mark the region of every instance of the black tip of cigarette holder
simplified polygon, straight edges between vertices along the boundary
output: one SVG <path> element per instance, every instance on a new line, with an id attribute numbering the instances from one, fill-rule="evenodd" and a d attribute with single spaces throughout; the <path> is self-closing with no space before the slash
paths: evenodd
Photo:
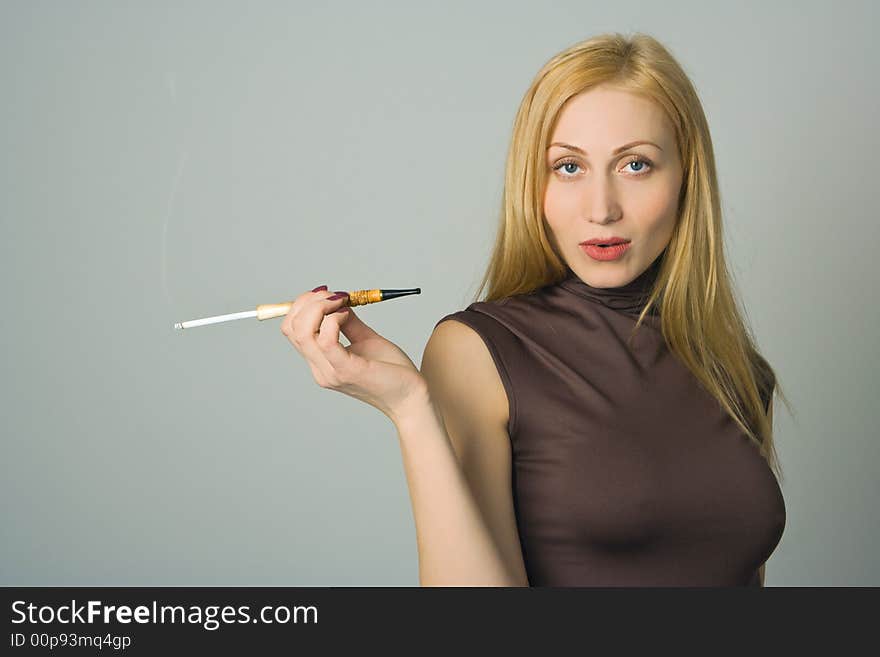
<path id="1" fill-rule="evenodd" d="M 420 294 L 421 292 L 420 288 L 411 288 L 409 289 L 381 289 L 382 299 L 383 301 L 399 297 L 416 294 Z"/>

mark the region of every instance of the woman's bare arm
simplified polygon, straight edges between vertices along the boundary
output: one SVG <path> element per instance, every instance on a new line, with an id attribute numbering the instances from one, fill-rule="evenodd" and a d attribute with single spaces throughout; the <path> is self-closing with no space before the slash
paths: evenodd
<path id="1" fill-rule="evenodd" d="M 422 373 L 428 383 L 424 398 L 415 400 L 395 418 L 416 526 L 420 583 L 424 586 L 528 586 L 513 514 L 510 480 L 510 448 L 506 428 L 497 416 L 497 399 L 490 396 L 498 390 L 486 385 L 488 376 L 498 377 L 488 351 L 474 330 L 458 322 L 441 322 L 428 340 L 422 362 Z"/>

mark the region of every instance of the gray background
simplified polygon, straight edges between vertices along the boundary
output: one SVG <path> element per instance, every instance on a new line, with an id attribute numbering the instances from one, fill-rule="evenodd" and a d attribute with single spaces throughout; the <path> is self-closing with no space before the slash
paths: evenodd
<path id="1" fill-rule="evenodd" d="M 776 402 L 776 423 L 788 516 L 784 537 L 767 564 L 767 585 L 879 585 L 878 484 L 877 209 L 877 3 L 533 2 L 374 3 L 238 2 L 21 2 L 0 3 L 0 206 L 2 210 L 3 456 L 0 583 L 8 585 L 418 585 L 417 553 L 410 503 L 394 427 L 377 409 L 319 386 L 275 321 L 244 320 L 174 332 L 172 323 L 289 299 L 323 282 L 335 289 L 421 286 L 423 295 L 358 309 L 361 317 L 418 362 L 436 320 L 469 304 L 488 260 L 500 201 L 504 160 L 515 110 L 535 73 L 555 52 L 601 31 L 648 32 L 666 44 L 691 76 L 705 105 L 716 147 L 731 267 L 759 342 L 796 408 L 795 420 Z"/>

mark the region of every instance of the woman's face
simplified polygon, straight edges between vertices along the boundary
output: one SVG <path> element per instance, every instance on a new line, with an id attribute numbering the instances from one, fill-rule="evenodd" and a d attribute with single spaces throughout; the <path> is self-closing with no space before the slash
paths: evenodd
<path id="1" fill-rule="evenodd" d="M 600 288 L 624 286 L 644 272 L 669 243 L 678 215 L 678 199 L 682 181 L 682 168 L 675 141 L 674 130 L 662 110 L 651 101 L 631 93 L 601 85 L 571 98 L 563 108 L 546 153 L 549 174 L 544 200 L 544 211 L 556 248 L 574 272 L 587 284 Z M 602 261 L 592 258 L 580 244 L 587 239 L 621 237 L 631 241 L 629 247 L 618 259 Z M 649 141 L 656 145 L 640 144 L 615 152 L 618 148 L 635 141 Z M 558 142 L 580 148 L 584 153 L 562 147 Z"/>

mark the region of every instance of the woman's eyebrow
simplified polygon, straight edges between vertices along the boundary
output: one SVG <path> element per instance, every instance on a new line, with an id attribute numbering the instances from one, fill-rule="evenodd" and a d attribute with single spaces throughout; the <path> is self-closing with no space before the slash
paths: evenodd
<path id="1" fill-rule="evenodd" d="M 638 140 L 626 144 L 614 149 L 613 154 L 617 154 L 631 147 L 642 144 L 646 144 L 654 146 L 662 151 L 663 149 L 655 143 L 647 140 Z M 559 146 L 582 154 L 583 155 L 587 155 L 586 151 L 576 146 L 561 142 L 552 142 L 548 148 L 548 149 L 553 146 Z"/>

